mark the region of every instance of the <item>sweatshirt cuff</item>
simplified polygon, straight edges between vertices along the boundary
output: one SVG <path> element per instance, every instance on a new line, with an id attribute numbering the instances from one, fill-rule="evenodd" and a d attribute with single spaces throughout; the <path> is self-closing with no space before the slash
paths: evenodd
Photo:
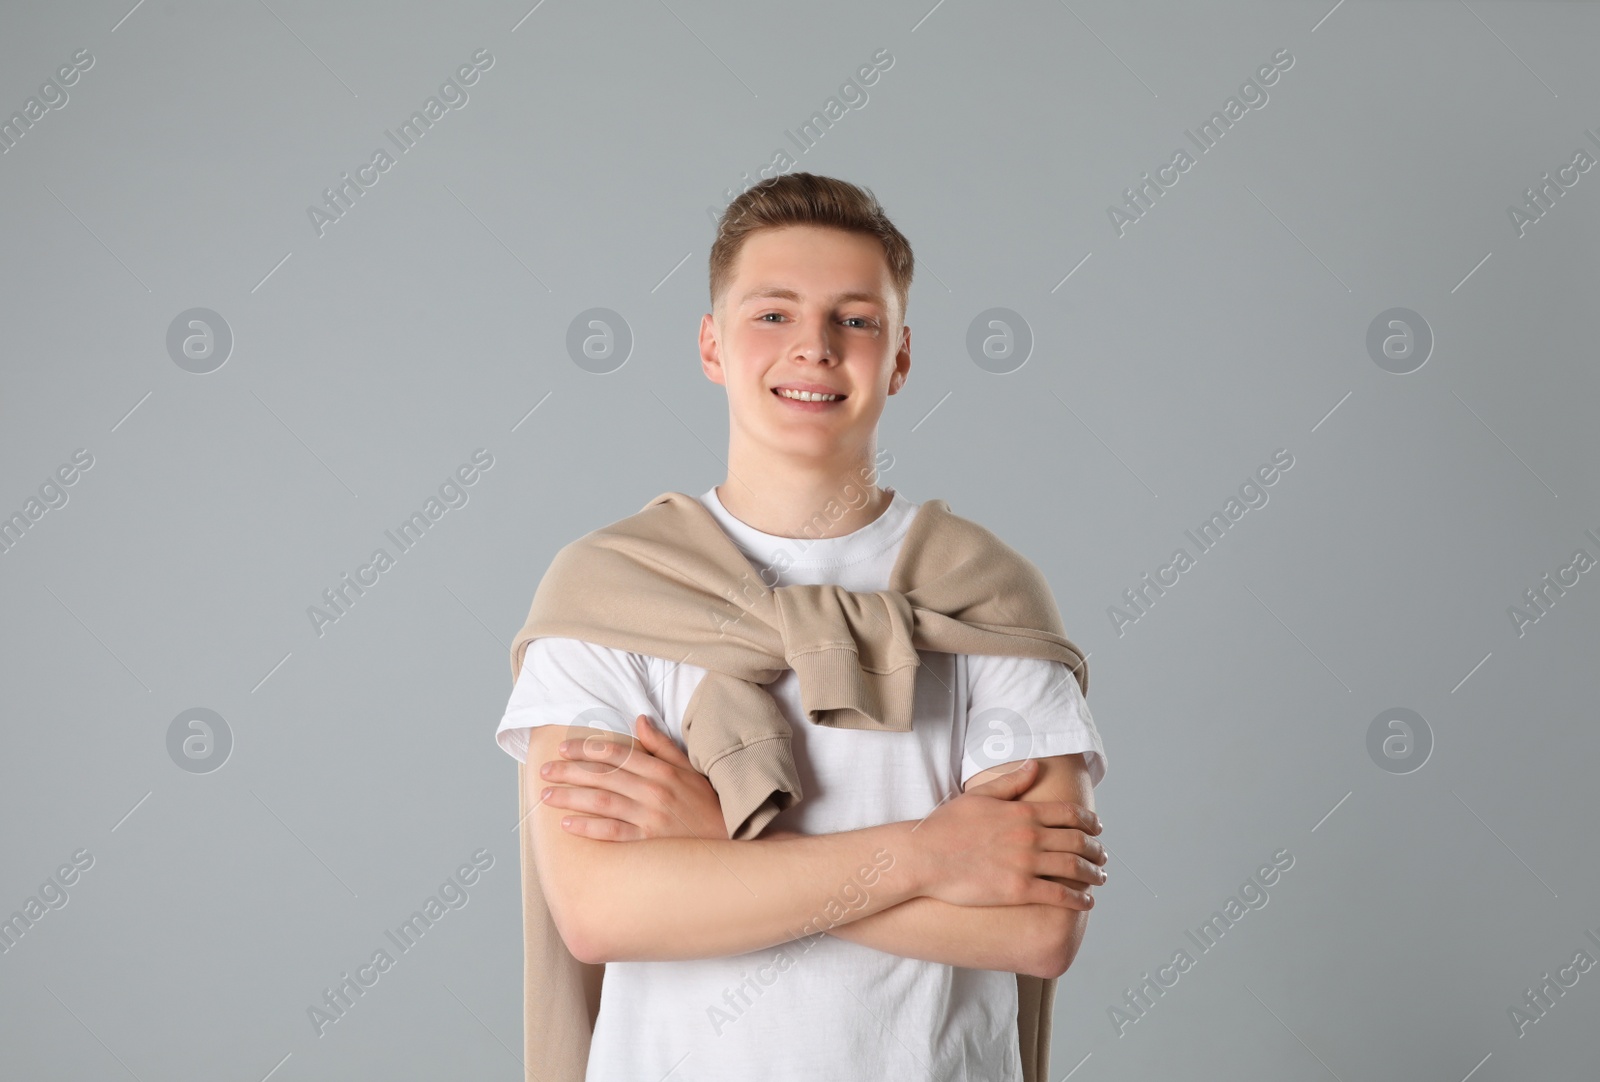
<path id="1" fill-rule="evenodd" d="M 784 733 L 731 749 L 708 765 L 706 775 L 718 793 L 730 839 L 747 840 L 757 837 L 773 818 L 799 801 L 802 795 L 791 747 L 791 734 Z"/>

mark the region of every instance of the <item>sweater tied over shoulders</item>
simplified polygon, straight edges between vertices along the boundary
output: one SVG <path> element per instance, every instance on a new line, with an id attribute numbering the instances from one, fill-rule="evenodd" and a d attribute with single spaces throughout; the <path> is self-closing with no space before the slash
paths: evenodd
<path id="1" fill-rule="evenodd" d="M 755 839 L 776 815 L 803 799 L 789 724 L 765 687 L 790 668 L 796 672 L 806 723 L 844 728 L 910 732 L 918 650 L 1056 660 L 1067 665 L 1087 695 L 1089 673 L 1082 652 L 1067 636 L 1047 581 L 1035 565 L 982 525 L 954 514 L 942 498 L 920 504 L 899 550 L 886 591 L 856 592 L 829 584 L 767 587 L 708 510 L 695 497 L 671 490 L 656 497 L 635 514 L 582 536 L 558 551 L 536 589 L 529 613 L 510 650 L 512 680 L 516 681 L 528 643 L 539 637 L 565 637 L 695 665 L 708 671 L 688 701 L 681 726 L 687 757 L 717 790 L 731 839 Z M 548 910 L 534 862 L 525 779 L 527 763 L 518 766 L 524 921 L 525 1060 L 528 1082 L 583 1082 L 605 966 L 580 962 L 568 952 Z M 1019 1035 L 1025 1082 L 1043 1082 L 1047 1074 L 1055 980 L 1018 973 Z"/>

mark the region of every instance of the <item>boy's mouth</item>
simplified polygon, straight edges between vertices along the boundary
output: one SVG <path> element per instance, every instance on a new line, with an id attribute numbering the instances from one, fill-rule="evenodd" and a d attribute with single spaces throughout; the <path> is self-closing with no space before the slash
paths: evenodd
<path id="1" fill-rule="evenodd" d="M 811 406 L 825 406 L 837 404 L 845 400 L 848 396 L 841 393 L 828 393 L 798 390 L 789 388 L 772 388 L 772 394 L 784 401 L 794 405 Z"/>

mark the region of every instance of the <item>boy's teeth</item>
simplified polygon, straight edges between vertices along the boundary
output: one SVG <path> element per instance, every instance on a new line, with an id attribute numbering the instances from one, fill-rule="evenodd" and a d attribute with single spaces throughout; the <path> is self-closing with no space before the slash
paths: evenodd
<path id="1" fill-rule="evenodd" d="M 838 395 L 830 395 L 811 392 L 793 391 L 786 389 L 778 389 L 777 393 L 781 396 L 804 401 L 813 401 L 836 400 L 842 397 Z"/>

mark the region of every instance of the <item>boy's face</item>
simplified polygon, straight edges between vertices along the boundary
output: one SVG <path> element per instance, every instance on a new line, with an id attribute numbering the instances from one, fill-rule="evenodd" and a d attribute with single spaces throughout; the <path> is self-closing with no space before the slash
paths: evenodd
<path id="1" fill-rule="evenodd" d="M 733 437 L 778 456 L 807 458 L 828 469 L 871 451 L 886 397 L 901 389 L 910 366 L 909 338 L 881 244 L 870 236 L 812 225 L 759 230 L 747 237 L 736 260 L 734 276 L 712 312 L 703 317 L 700 339 L 703 370 L 709 379 L 727 387 Z M 846 397 L 827 404 L 784 400 L 775 390 L 792 385 L 812 385 Z"/>

